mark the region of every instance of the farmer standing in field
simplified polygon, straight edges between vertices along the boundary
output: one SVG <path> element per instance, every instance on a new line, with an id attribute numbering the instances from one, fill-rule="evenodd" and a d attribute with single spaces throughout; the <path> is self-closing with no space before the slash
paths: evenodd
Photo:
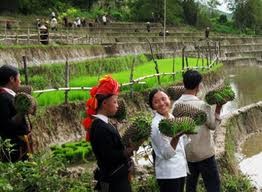
<path id="1" fill-rule="evenodd" d="M 198 98 L 197 95 L 200 89 L 200 84 L 202 81 L 202 75 L 197 71 L 191 70 L 187 70 L 183 76 L 183 80 L 184 86 L 186 90 L 184 94 L 173 104 L 172 112 L 176 104 L 180 103 L 189 104 L 193 106 L 206 112 L 207 116 L 207 122 L 201 126 L 197 134 L 189 135 L 191 140 L 186 146 L 186 155 L 188 163 L 190 173 L 187 177 L 186 186 L 186 192 L 196 192 L 197 184 L 200 173 L 201 175 L 207 192 L 221 192 L 220 184 L 220 180 L 217 165 L 215 158 L 215 153 L 213 139 L 211 134 L 211 130 L 215 130 L 217 125 L 220 121 L 220 113 L 222 106 L 217 105 L 214 114 L 211 110 L 211 106 L 206 103 Z"/>
<path id="2" fill-rule="evenodd" d="M 31 133 L 25 119 L 25 113 L 17 112 L 14 106 L 14 99 L 17 91 L 20 85 L 20 77 L 18 69 L 10 65 L 3 65 L 0 69 L 0 122 L 1 126 L 0 131 L 1 143 L 0 161 L 5 162 L 15 162 L 20 160 L 24 160 L 28 159 L 28 152 L 31 151 L 28 139 Z M 2 145 L 4 140 L 10 139 L 10 143 L 13 145 L 10 149 L 8 146 Z"/>
<path id="3" fill-rule="evenodd" d="M 91 98 L 86 102 L 87 110 L 87 118 L 82 122 L 87 132 L 87 137 L 85 138 L 89 141 L 90 140 L 93 151 L 96 157 L 98 167 L 95 172 L 95 178 L 98 182 L 95 189 L 100 191 L 107 192 L 131 192 L 131 188 L 130 183 L 128 179 L 128 175 L 130 166 L 130 157 L 133 153 L 138 147 L 131 147 L 125 148 L 121 142 L 121 138 L 118 131 L 109 121 L 109 117 L 114 115 L 118 109 L 118 105 L 119 83 L 110 77 L 111 76 L 105 75 L 99 82 L 98 86 L 93 87 L 90 91 Z"/>

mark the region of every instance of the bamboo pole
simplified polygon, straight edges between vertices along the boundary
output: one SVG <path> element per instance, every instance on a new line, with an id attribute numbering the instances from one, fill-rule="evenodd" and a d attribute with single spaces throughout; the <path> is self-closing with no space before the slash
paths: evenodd
<path id="1" fill-rule="evenodd" d="M 66 58 L 65 69 L 65 87 L 68 88 L 69 86 L 69 66 L 68 57 Z M 69 103 L 68 102 L 68 90 L 65 90 L 65 104 Z"/>
<path id="2" fill-rule="evenodd" d="M 131 69 L 130 76 L 130 82 L 133 82 L 133 78 L 134 66 L 136 57 L 134 57 L 133 60 L 131 67 L 130 71 Z M 133 85 L 135 84 L 130 84 L 130 97 L 133 98 L 133 93 L 134 89 Z"/>
<path id="3" fill-rule="evenodd" d="M 22 57 L 24 68 L 25 82 L 26 85 L 28 85 L 28 74 L 27 61 L 26 56 L 22 56 Z"/>

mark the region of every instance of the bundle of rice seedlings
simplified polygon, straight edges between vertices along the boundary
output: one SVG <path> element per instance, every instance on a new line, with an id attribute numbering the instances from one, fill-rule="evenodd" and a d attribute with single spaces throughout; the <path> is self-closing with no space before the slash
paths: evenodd
<path id="1" fill-rule="evenodd" d="M 205 99 L 207 103 L 211 105 L 215 104 L 222 105 L 229 101 L 231 101 L 235 98 L 235 94 L 232 89 L 230 85 L 225 85 L 227 86 L 221 86 L 210 91 L 206 94 Z"/>
<path id="2" fill-rule="evenodd" d="M 118 121 L 123 121 L 121 120 L 126 119 L 127 113 L 126 108 L 126 104 L 124 100 L 125 99 L 119 99 L 118 102 L 118 109 L 116 113 L 113 117 L 114 118 Z"/>
<path id="3" fill-rule="evenodd" d="M 35 112 L 36 106 L 36 102 L 35 98 L 30 95 L 26 93 L 24 93 L 20 92 L 22 93 L 17 93 L 14 99 L 14 104 L 15 108 L 18 113 L 26 114 L 30 113 L 31 114 Z"/>
<path id="4" fill-rule="evenodd" d="M 15 92 L 20 93 L 22 93 L 20 92 L 26 93 L 30 95 L 32 95 L 32 87 L 28 85 L 23 85 L 19 86 L 19 87 L 17 91 Z"/>
<path id="5" fill-rule="evenodd" d="M 203 125 L 207 120 L 207 115 L 204 111 L 197 108 L 191 105 L 187 104 L 177 103 L 179 104 L 175 104 L 172 114 L 175 116 L 173 117 L 184 117 L 184 116 L 192 118 L 194 120 L 196 125 Z"/>
<path id="6" fill-rule="evenodd" d="M 184 95 L 185 89 L 183 86 L 173 86 L 168 88 L 167 87 L 166 91 L 171 100 L 175 101 L 176 100 L 180 98 L 183 93 Z"/>
<path id="7" fill-rule="evenodd" d="M 182 132 L 184 133 L 188 133 L 193 134 L 198 132 L 198 130 L 194 121 L 194 120 L 189 117 L 179 117 L 181 118 L 166 119 L 162 119 L 159 124 L 159 129 L 161 133 L 167 136 L 172 137 L 176 136 L 177 134 Z"/>
<path id="8" fill-rule="evenodd" d="M 134 119 L 132 123 L 127 129 L 124 133 L 122 137 L 122 141 L 125 146 L 129 146 L 131 140 L 132 144 L 141 144 L 142 141 L 144 141 L 150 136 L 151 132 L 151 119 L 145 116 L 141 115 L 134 118 Z"/>

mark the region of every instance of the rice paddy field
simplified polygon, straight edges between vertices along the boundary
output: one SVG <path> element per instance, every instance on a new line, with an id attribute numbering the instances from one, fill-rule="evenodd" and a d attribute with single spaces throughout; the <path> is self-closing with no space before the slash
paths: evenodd
<path id="1" fill-rule="evenodd" d="M 130 71 L 132 70 L 125 68 L 127 69 L 115 72 L 108 72 L 106 71 L 102 73 L 92 74 L 86 74 L 76 75 L 72 76 L 69 83 L 70 87 L 91 87 L 97 84 L 98 79 L 107 74 L 111 74 L 113 78 L 117 79 L 120 84 L 127 83 L 130 81 Z M 163 87 L 174 84 L 182 80 L 182 58 L 171 58 L 158 60 L 157 61 L 160 73 L 167 73 L 176 72 L 176 75 L 164 75 L 160 77 L 161 86 Z M 50 92 L 39 94 L 33 94 L 37 99 L 39 106 L 45 106 L 56 105 L 60 104 L 64 102 L 64 91 L 56 91 L 54 92 Z M 133 77 L 134 80 L 145 76 L 156 74 L 155 67 L 155 63 L 152 61 L 148 61 L 146 62 L 137 64 L 134 68 Z M 159 86 L 158 82 L 157 77 L 153 77 L 142 80 L 143 84 L 134 84 L 133 88 L 135 92 L 136 91 L 146 90 L 147 89 L 157 87 Z M 69 101 L 77 101 L 86 100 L 89 96 L 89 91 L 85 90 L 73 90 L 68 93 L 69 97 Z M 201 73 L 204 73 L 208 71 L 207 69 L 201 69 L 202 63 L 194 58 L 189 58 L 188 60 L 189 68 L 196 67 L 198 66 Z M 130 91 L 130 86 L 121 87 L 121 93 Z M 222 64 L 219 64 L 208 70 L 214 70 L 222 66 Z M 40 78 L 38 79 L 44 78 L 38 75 L 38 77 L 34 77 L 35 79 Z M 206 66 L 206 60 L 205 62 L 203 66 Z M 34 87 L 34 90 L 37 90 L 37 87 Z M 115 70 L 117 71 L 117 66 Z M 62 78 L 60 73 L 60 78 Z"/>

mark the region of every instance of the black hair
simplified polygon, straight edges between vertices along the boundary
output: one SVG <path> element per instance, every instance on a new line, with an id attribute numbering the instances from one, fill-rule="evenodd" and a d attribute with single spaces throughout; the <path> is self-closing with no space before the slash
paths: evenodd
<path id="1" fill-rule="evenodd" d="M 11 65 L 4 65 L 0 67 L 0 86 L 4 86 L 10 81 L 10 77 L 12 77 L 16 78 L 16 77 L 19 73 L 18 69 L 15 67 Z"/>
<path id="2" fill-rule="evenodd" d="M 165 91 L 159 88 L 158 88 L 151 90 L 151 92 L 149 94 L 149 98 L 148 103 L 151 109 L 153 109 L 153 99 L 155 94 L 160 91 L 160 92 L 164 92 L 165 94 Z"/>
<path id="3" fill-rule="evenodd" d="M 105 95 L 99 94 L 96 95 L 97 103 L 97 109 L 96 110 L 100 109 L 104 100 L 111 97 L 112 96 L 114 95 L 112 94 Z"/>
<path id="4" fill-rule="evenodd" d="M 194 70 L 190 70 L 186 71 L 183 75 L 183 79 L 184 87 L 187 89 L 192 90 L 196 88 L 201 82 L 202 80 L 202 76 L 198 71 Z"/>

